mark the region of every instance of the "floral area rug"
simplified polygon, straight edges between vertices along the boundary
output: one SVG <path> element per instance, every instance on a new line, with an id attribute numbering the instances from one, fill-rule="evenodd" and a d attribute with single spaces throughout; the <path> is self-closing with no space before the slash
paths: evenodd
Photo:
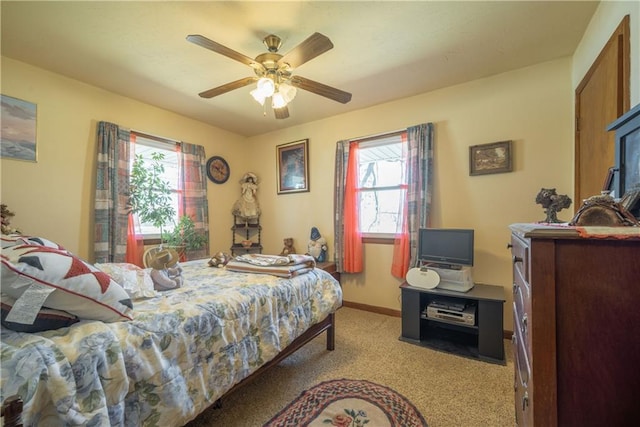
<path id="1" fill-rule="evenodd" d="M 426 421 L 413 404 L 401 395 L 387 387 L 364 380 L 339 379 L 323 382 L 304 392 L 263 426 L 266 427 L 276 427 L 327 426 L 350 427 L 426 427 Z"/>

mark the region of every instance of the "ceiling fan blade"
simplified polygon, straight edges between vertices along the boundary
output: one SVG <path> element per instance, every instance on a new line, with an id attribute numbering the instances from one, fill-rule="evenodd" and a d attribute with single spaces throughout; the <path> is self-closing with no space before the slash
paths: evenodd
<path id="1" fill-rule="evenodd" d="M 291 84 L 301 89 L 309 91 L 344 104 L 348 103 L 352 99 L 352 94 L 320 83 L 300 76 L 293 76 L 291 79 Z"/>
<path id="2" fill-rule="evenodd" d="M 296 68 L 323 53 L 333 48 L 333 45 L 329 38 L 321 34 L 316 32 L 309 37 L 282 57 L 278 62 L 278 65 L 287 64 L 292 68 Z"/>
<path id="3" fill-rule="evenodd" d="M 199 96 L 203 98 L 211 98 L 225 93 L 248 85 L 258 80 L 258 77 L 246 77 L 241 79 L 240 79 L 206 91 L 199 93 Z"/>
<path id="4" fill-rule="evenodd" d="M 211 40 L 201 35 L 188 35 L 186 38 L 188 41 L 212 51 L 223 55 L 252 67 L 262 66 L 253 59 L 229 48 Z"/>
<path id="5" fill-rule="evenodd" d="M 273 108 L 274 113 L 276 119 L 285 119 L 289 117 L 289 113 L 287 105 L 283 107 L 279 108 Z"/>

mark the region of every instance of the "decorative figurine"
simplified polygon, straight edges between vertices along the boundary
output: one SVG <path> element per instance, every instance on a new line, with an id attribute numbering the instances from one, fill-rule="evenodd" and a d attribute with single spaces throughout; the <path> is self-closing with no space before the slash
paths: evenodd
<path id="1" fill-rule="evenodd" d="M 547 188 L 542 188 L 536 197 L 536 203 L 545 208 L 546 218 L 542 223 L 561 223 L 562 221 L 558 220 L 557 213 L 563 209 L 569 207 L 573 201 L 566 195 L 558 195 L 555 188 L 545 189 Z"/>
<path id="2" fill-rule="evenodd" d="M 584 200 L 582 205 L 576 213 L 569 225 L 586 226 L 608 226 L 612 227 L 621 226 L 636 226 L 640 225 L 637 219 L 621 204 L 615 201 L 613 197 L 608 194 L 603 194 L 590 197 Z"/>
<path id="3" fill-rule="evenodd" d="M 240 181 L 242 194 L 240 198 L 235 203 L 232 210 L 233 215 L 243 219 L 247 223 L 251 222 L 255 223 L 260 216 L 261 212 L 256 195 L 258 188 L 258 184 L 259 180 L 255 174 L 251 172 L 247 172 Z"/>
<path id="4" fill-rule="evenodd" d="M 284 238 L 283 240 L 284 244 L 284 248 L 280 254 L 280 256 L 285 256 L 296 253 L 296 251 L 293 245 L 293 238 L 289 237 L 290 238 Z"/>
<path id="5" fill-rule="evenodd" d="M 232 257 L 228 254 L 223 252 L 218 252 L 208 261 L 208 265 L 212 267 L 222 268 L 223 267 L 230 261 Z"/>
<path id="6" fill-rule="evenodd" d="M 19 230 L 10 226 L 11 219 L 15 214 L 9 210 L 7 204 L 1 204 L 1 230 L 2 234 L 10 234 L 19 233 Z"/>
<path id="7" fill-rule="evenodd" d="M 325 262 L 327 257 L 327 250 L 328 248 L 326 239 L 322 237 L 317 227 L 312 227 L 310 235 L 310 240 L 308 243 L 308 254 L 314 257 L 315 260 L 319 262 Z"/>

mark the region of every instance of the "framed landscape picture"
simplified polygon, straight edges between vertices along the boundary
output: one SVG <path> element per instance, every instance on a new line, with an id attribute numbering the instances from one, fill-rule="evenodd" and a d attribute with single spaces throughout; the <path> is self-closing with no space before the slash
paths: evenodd
<path id="1" fill-rule="evenodd" d="M 512 164 L 512 141 L 502 141 L 500 142 L 470 146 L 469 149 L 469 160 L 470 166 L 469 175 L 478 175 L 511 172 L 513 167 Z"/>
<path id="2" fill-rule="evenodd" d="M 306 139 L 276 146 L 277 156 L 277 193 L 281 194 L 301 192 L 305 192 L 309 191 L 308 145 L 308 139 Z"/>
<path id="3" fill-rule="evenodd" d="M 37 109 L 36 104 L 19 99 L 4 95 L 0 95 L 1 101 L 0 121 L 1 125 L 0 152 L 0 157 L 26 161 L 36 162 L 37 158 L 36 135 L 36 131 Z"/>

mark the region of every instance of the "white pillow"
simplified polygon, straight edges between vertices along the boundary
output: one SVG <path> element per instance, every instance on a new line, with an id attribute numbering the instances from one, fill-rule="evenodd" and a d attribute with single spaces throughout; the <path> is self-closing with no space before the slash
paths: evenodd
<path id="1" fill-rule="evenodd" d="M 37 243 L 30 238 L 29 243 L 2 248 L 1 273 L 2 291 L 17 300 L 26 292 L 30 293 L 29 297 L 46 295 L 46 299 L 32 304 L 36 311 L 42 305 L 53 309 L 66 311 L 77 316 L 81 319 L 98 320 L 109 322 L 133 319 L 133 305 L 130 297 L 124 289 L 112 280 L 110 276 L 58 246 L 51 247 L 43 238 Z"/>
<path id="2" fill-rule="evenodd" d="M 154 284 L 150 275 L 149 271 L 143 269 L 134 264 L 126 263 L 96 263 L 95 266 L 96 267 L 110 276 L 114 281 L 122 286 L 133 299 L 149 298 L 157 296 L 158 292 L 154 290 Z"/>
<path id="3" fill-rule="evenodd" d="M 3 248 L 12 246 L 23 245 L 37 245 L 61 249 L 65 249 L 56 243 L 51 241 L 50 240 L 35 236 L 30 236 L 18 234 L 12 234 L 8 235 L 2 234 L 1 240 Z"/>

